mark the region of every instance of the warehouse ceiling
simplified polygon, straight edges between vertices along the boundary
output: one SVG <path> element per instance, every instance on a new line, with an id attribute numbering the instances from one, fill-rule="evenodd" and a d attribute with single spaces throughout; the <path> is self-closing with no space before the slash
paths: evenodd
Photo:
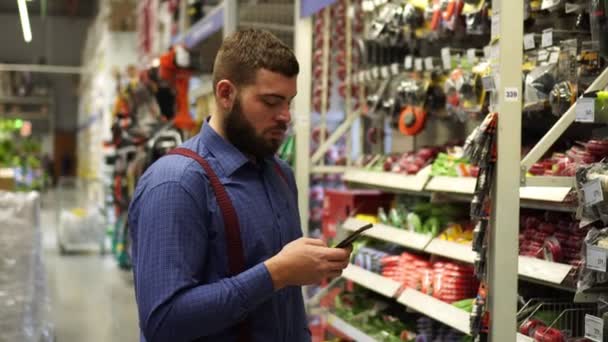
<path id="1" fill-rule="evenodd" d="M 29 14 L 32 16 L 38 16 L 45 14 L 49 16 L 95 17 L 98 7 L 98 0 L 27 0 Z M 0 0 L 0 14 L 18 14 L 18 9 L 17 0 Z"/>

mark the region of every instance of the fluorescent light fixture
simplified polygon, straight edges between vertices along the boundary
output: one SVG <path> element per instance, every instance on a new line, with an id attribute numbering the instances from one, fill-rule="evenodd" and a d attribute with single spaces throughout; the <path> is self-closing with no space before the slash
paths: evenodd
<path id="1" fill-rule="evenodd" d="M 24 39 L 27 43 L 31 42 L 32 38 L 32 34 L 31 29 L 28 12 L 26 2 L 26 0 L 17 0 L 18 4 L 19 11 L 21 24 L 23 33 Z"/>

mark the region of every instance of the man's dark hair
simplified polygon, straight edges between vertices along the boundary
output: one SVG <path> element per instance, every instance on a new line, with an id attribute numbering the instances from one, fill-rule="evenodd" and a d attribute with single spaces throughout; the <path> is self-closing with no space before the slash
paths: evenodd
<path id="1" fill-rule="evenodd" d="M 225 39 L 222 44 L 214 61 L 213 76 L 214 91 L 219 81 L 226 79 L 232 82 L 238 87 L 250 84 L 255 81 L 256 72 L 260 69 L 266 69 L 273 72 L 279 73 L 287 77 L 295 77 L 299 72 L 299 65 L 293 51 L 277 37 L 268 31 L 256 29 L 244 29 L 236 32 Z"/>

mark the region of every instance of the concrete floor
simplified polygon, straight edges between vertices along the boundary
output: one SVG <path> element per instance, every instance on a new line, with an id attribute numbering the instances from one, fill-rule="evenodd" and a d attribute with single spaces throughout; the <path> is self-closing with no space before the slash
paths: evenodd
<path id="1" fill-rule="evenodd" d="M 133 289 L 132 277 L 129 272 L 119 270 L 113 258 L 109 255 L 102 256 L 98 253 L 69 255 L 60 255 L 56 242 L 55 202 L 54 195 L 51 193 L 43 195 L 41 219 L 43 236 L 45 266 L 47 271 L 48 287 L 51 299 L 53 323 L 57 342 L 97 342 L 118 341 L 122 342 L 139 341 L 138 321 Z"/>

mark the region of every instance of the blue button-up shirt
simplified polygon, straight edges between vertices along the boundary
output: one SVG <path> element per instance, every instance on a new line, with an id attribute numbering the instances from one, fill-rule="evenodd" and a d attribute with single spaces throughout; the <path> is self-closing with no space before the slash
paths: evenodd
<path id="1" fill-rule="evenodd" d="M 186 157 L 173 155 L 164 157 L 152 165 L 140 179 L 129 212 L 129 227 L 132 240 L 133 267 L 142 341 L 192 341 L 199 338 L 203 341 L 235 341 L 237 332 L 234 326 L 244 318 L 249 317 L 253 341 L 311 341 L 300 287 L 289 287 L 275 292 L 270 275 L 263 262 L 279 252 L 287 243 L 301 237 L 296 188 L 293 174 L 287 165 L 279 161 L 286 180 L 278 174 L 271 157 L 255 164 L 205 123 L 199 135 L 185 142 L 182 146 L 197 152 L 207 160 L 228 192 L 238 216 L 246 263 L 246 271 L 234 277 L 229 277 L 226 242 L 222 217 L 212 188 L 201 166 L 195 161 Z"/>

